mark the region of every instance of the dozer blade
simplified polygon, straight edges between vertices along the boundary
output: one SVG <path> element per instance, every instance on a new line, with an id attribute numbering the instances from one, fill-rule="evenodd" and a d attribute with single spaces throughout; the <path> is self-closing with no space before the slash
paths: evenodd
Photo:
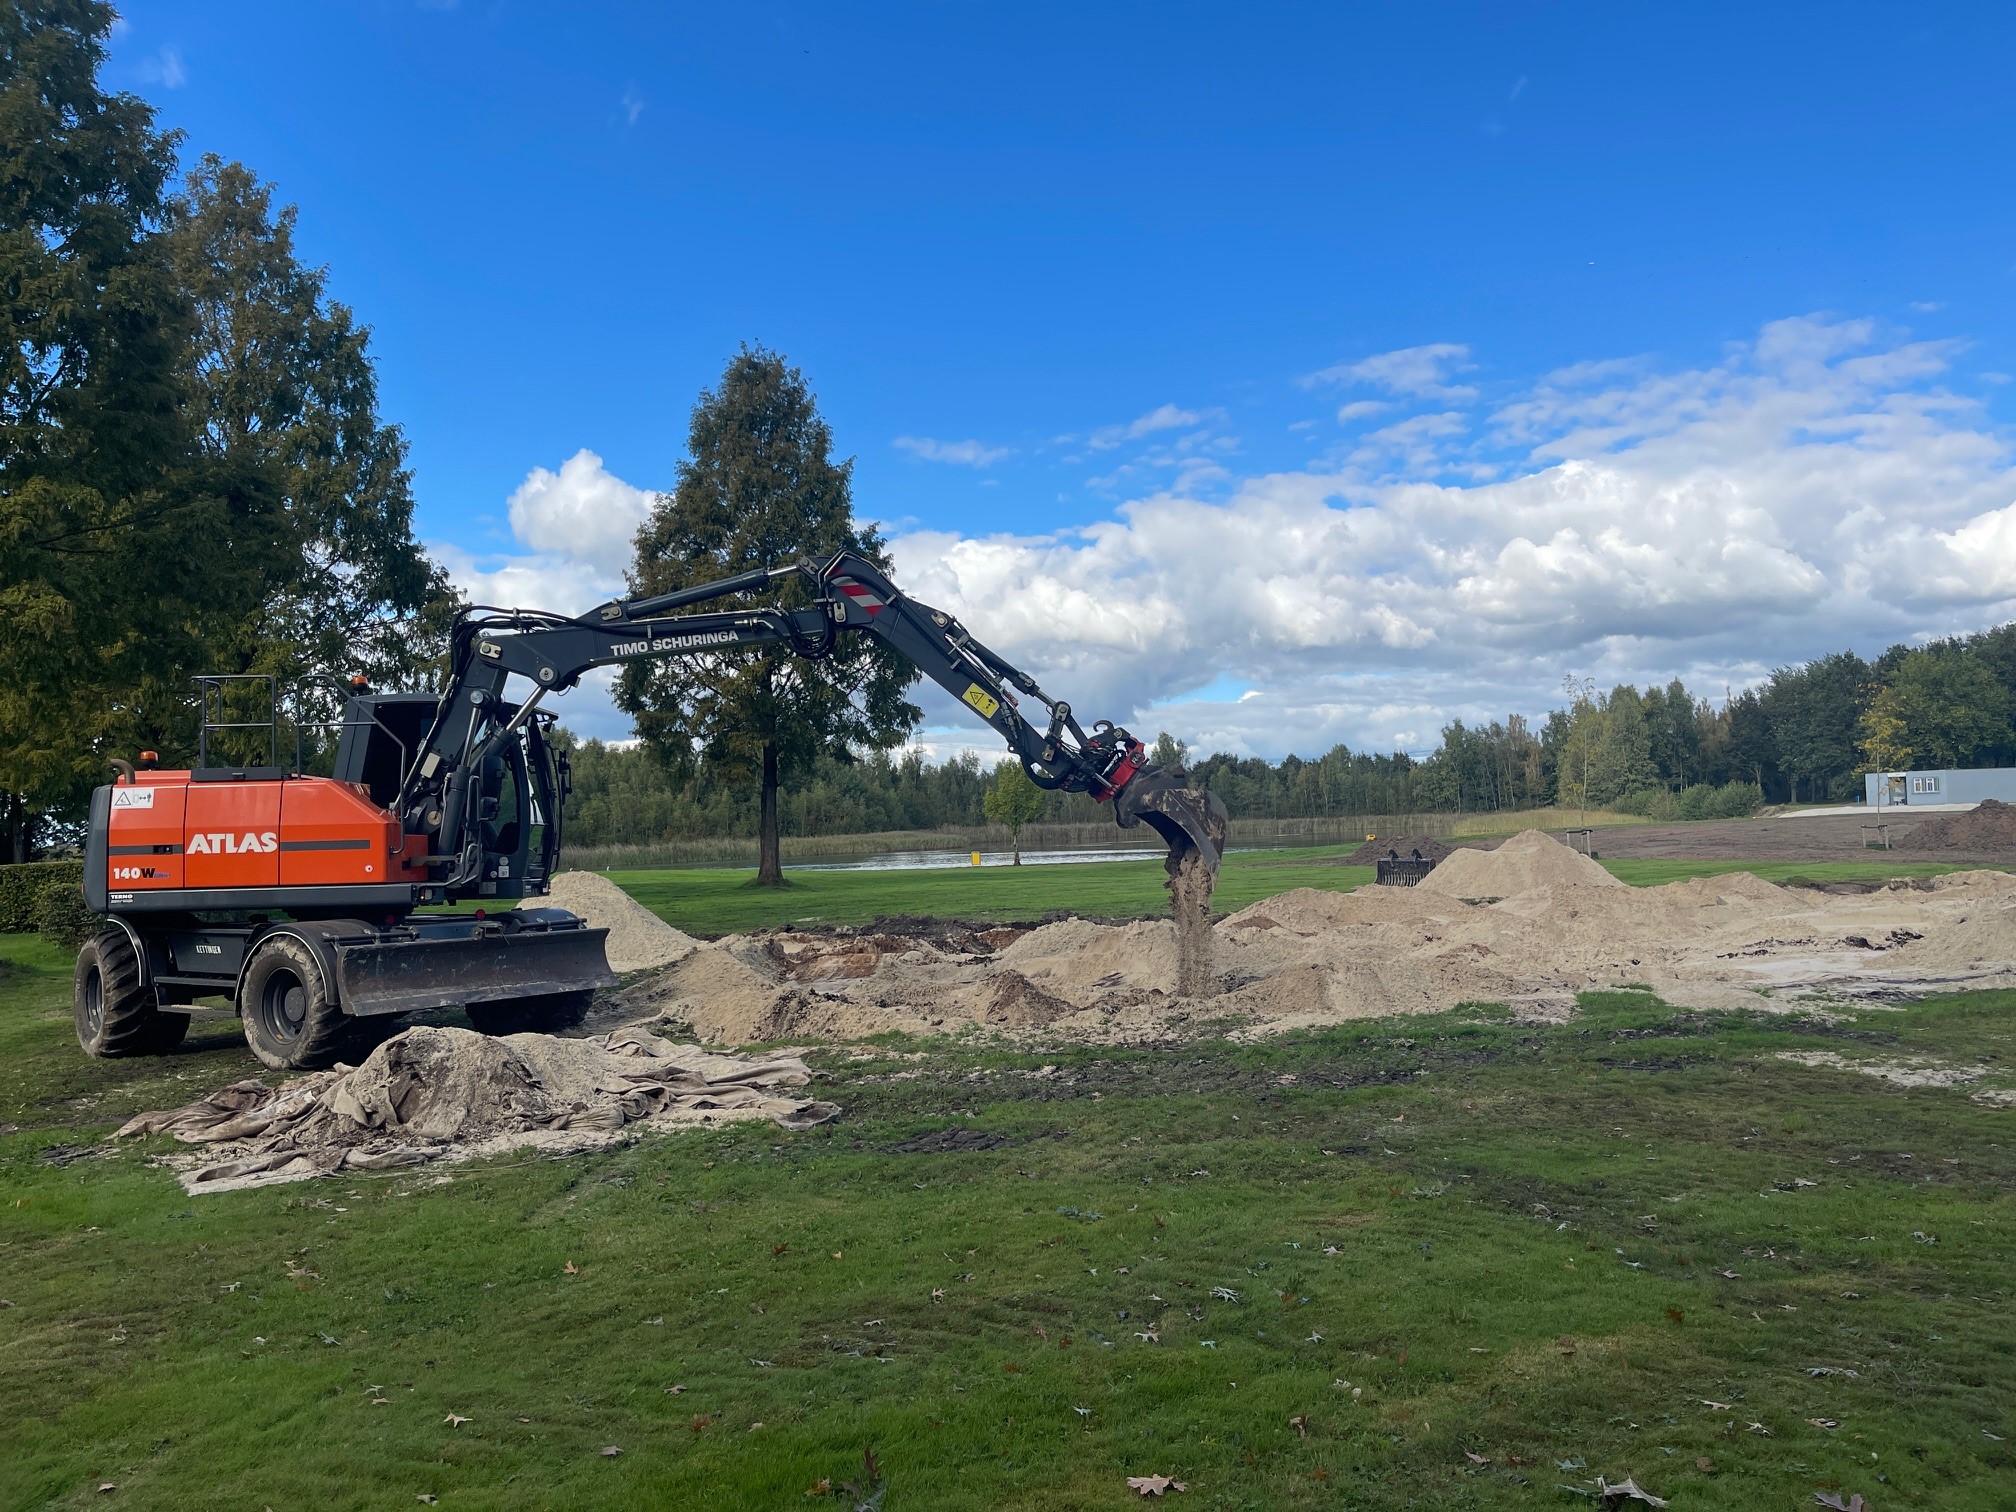
<path id="1" fill-rule="evenodd" d="M 336 946 L 341 998 L 351 1013 L 362 1016 L 416 1011 L 562 994 L 599 988 L 616 982 L 603 951 L 607 930 L 583 928 L 495 932 L 463 927 L 423 926 L 410 937 Z"/>
<path id="2" fill-rule="evenodd" d="M 1215 882 L 1229 828 L 1229 815 L 1221 799 L 1210 790 L 1190 786 L 1188 774 L 1179 766 L 1155 766 L 1142 769 L 1113 800 L 1116 819 L 1121 828 L 1130 828 L 1145 822 L 1162 836 L 1170 850 L 1165 863 L 1173 875 L 1185 857 L 1195 852 Z"/>

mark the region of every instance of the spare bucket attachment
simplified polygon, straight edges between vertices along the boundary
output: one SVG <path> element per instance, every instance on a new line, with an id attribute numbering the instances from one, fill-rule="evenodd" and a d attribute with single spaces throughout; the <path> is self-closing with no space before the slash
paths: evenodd
<path id="1" fill-rule="evenodd" d="M 1208 789 L 1192 787 L 1187 772 L 1179 766 L 1154 766 L 1141 769 L 1112 800 L 1118 825 L 1128 829 L 1145 822 L 1162 836 L 1169 847 L 1167 864 L 1172 873 L 1188 855 L 1195 853 L 1215 880 L 1228 834 L 1229 815 L 1221 799 Z"/>

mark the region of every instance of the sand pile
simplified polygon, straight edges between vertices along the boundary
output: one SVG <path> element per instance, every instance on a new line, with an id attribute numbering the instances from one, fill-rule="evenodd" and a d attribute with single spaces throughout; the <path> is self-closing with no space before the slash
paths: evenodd
<path id="1" fill-rule="evenodd" d="M 1037 927 L 919 928 L 888 921 L 867 930 L 785 931 L 704 944 L 618 998 L 625 1012 L 658 1011 L 712 1044 L 988 1028 L 1108 1042 L 1151 1041 L 1231 1020 L 1266 1029 L 1447 1009 L 1465 1002 L 1506 1003 L 1523 1015 L 1555 1019 L 1572 1012 L 1577 991 L 1646 985 L 1678 1005 L 1785 1009 L 1807 994 L 1895 998 L 1947 987 L 2016 982 L 2016 878 L 1975 872 L 1848 897 L 1780 887 L 1741 871 L 1651 888 L 1627 888 L 1587 857 L 1536 831 L 1489 850 L 1457 848 L 1418 887 L 1280 893 L 1215 923 L 1210 994 L 1179 993 L 1183 957 L 1169 919 L 1110 924 L 1073 919 Z"/>
<path id="2" fill-rule="evenodd" d="M 835 1106 L 792 1094 L 811 1080 L 810 1070 L 795 1056 L 750 1060 L 669 1042 L 635 1025 L 587 1040 L 528 1034 L 493 1038 L 462 1029 L 418 1026 L 388 1039 L 359 1066 L 312 1073 L 271 1089 L 257 1079 L 239 1081 L 185 1107 L 136 1115 L 114 1137 L 167 1132 L 181 1142 L 215 1147 L 178 1174 L 192 1195 L 296 1181 L 346 1170 L 376 1170 L 463 1159 L 529 1145 L 564 1154 L 604 1145 L 630 1126 L 670 1128 L 742 1118 L 769 1118 L 787 1128 L 808 1128 L 838 1115 Z"/>
<path id="3" fill-rule="evenodd" d="M 561 872 L 551 879 L 547 897 L 525 900 L 521 907 L 557 906 L 576 914 L 592 927 L 607 928 L 606 952 L 611 969 L 621 974 L 671 965 L 692 951 L 699 942 L 661 920 L 608 879 L 594 872 Z"/>
<path id="4" fill-rule="evenodd" d="M 1492 851 L 1463 849 L 1451 855 L 1417 886 L 1422 889 L 1460 898 L 1501 898 L 1564 889 L 1591 888 L 1619 889 L 1625 886 L 1596 862 L 1538 830 L 1529 830 L 1513 837 Z"/>
<path id="5" fill-rule="evenodd" d="M 1428 836 L 1396 836 L 1369 840 L 1344 860 L 1347 865 L 1375 865 L 1377 861 L 1394 855 L 1409 860 L 1416 855 L 1425 860 L 1438 862 L 1450 855 L 1453 848 L 1443 842 Z"/>
<path id="6" fill-rule="evenodd" d="M 1894 844 L 1899 849 L 1934 851 L 1940 850 L 1985 853 L 2016 850 L 2016 806 L 1989 798 L 1970 811 L 1942 815 L 1922 821 L 1901 834 Z"/>

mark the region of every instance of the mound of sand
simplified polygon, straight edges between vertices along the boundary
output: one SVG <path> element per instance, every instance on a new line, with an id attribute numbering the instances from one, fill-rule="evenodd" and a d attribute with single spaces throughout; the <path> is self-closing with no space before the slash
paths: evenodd
<path id="1" fill-rule="evenodd" d="M 1297 889 L 1264 899 L 1219 921 L 1212 930 L 1215 996 L 1180 994 L 1177 934 L 1167 919 L 1109 925 L 1075 918 L 1034 928 L 954 929 L 886 920 L 869 928 L 732 937 L 697 949 L 617 996 L 627 1009 L 655 1009 L 713 1044 L 985 1028 L 1046 1038 L 1141 1043 L 1242 1019 L 1257 1032 L 1386 1015 L 1440 1011 L 1468 1002 L 1507 1004 L 1523 1016 L 1557 1020 L 1573 1011 L 1576 992 L 1639 984 L 1682 1006 L 1787 1008 L 1805 993 L 1895 999 L 1915 992 L 2016 980 L 2016 879 L 1984 871 L 1846 896 L 1776 886 L 1744 871 L 1632 889 L 1560 841 L 1529 831 L 1491 851 L 1457 848 L 1417 888 Z"/>
<path id="2" fill-rule="evenodd" d="M 763 1116 L 797 1130 L 837 1117 L 838 1107 L 787 1093 L 810 1083 L 811 1071 L 795 1056 L 751 1061 L 676 1045 L 633 1025 L 590 1040 L 527 1034 L 493 1038 L 462 1029 L 418 1026 L 390 1038 L 360 1065 L 305 1075 L 274 1089 L 255 1079 L 239 1081 L 185 1107 L 136 1115 L 114 1137 L 166 1132 L 182 1142 L 215 1146 L 210 1158 L 178 1173 L 186 1191 L 197 1194 L 290 1182 L 347 1170 L 376 1170 L 455 1160 L 531 1145 L 567 1154 L 607 1143 L 629 1125 L 665 1128 Z"/>
<path id="3" fill-rule="evenodd" d="M 1592 888 L 1620 889 L 1625 886 L 1594 861 L 1540 831 L 1531 829 L 1516 835 L 1494 850 L 1461 849 L 1453 853 L 1418 884 L 1419 889 L 1461 898 L 1507 898 L 1565 889 Z"/>
<path id="4" fill-rule="evenodd" d="M 592 927 L 607 928 L 606 952 L 610 967 L 620 973 L 660 968 L 673 964 L 691 952 L 699 942 L 661 920 L 608 879 L 594 872 L 573 871 L 559 873 L 551 879 L 546 897 L 525 900 L 520 907 L 552 906 L 567 909 Z"/>
<path id="5" fill-rule="evenodd" d="M 1427 836 L 1397 836 L 1369 840 L 1346 858 L 1345 865 L 1374 865 L 1377 861 L 1395 855 L 1403 859 L 1418 856 L 1425 860 L 1439 862 L 1451 854 L 1452 848 L 1443 842 Z"/>
<path id="6" fill-rule="evenodd" d="M 1987 853 L 2016 850 L 2016 806 L 1989 798 L 1970 811 L 1942 815 L 1922 821 L 1901 834 L 1895 842 L 1895 848 L 1916 851 L 1954 851 Z"/>

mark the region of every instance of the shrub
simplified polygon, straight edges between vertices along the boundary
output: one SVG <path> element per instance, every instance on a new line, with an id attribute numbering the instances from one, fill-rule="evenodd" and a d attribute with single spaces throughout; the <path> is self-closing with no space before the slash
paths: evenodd
<path id="1" fill-rule="evenodd" d="M 44 889 L 38 900 L 35 921 L 36 928 L 46 939 L 67 951 L 76 952 L 100 927 L 100 917 L 87 907 L 81 883 L 57 883 Z"/>
<path id="2" fill-rule="evenodd" d="M 1755 784 L 1734 782 L 1722 785 L 1696 784 L 1676 793 L 1661 789 L 1646 789 L 1623 797 L 1611 804 L 1615 810 L 1661 821 L 1739 818 L 1754 815 L 1763 803 L 1761 791 Z"/>
<path id="3" fill-rule="evenodd" d="M 32 931 L 38 928 L 37 913 L 43 893 L 52 886 L 67 885 L 81 888 L 84 864 L 79 861 L 54 861 L 0 866 L 0 933 Z"/>

